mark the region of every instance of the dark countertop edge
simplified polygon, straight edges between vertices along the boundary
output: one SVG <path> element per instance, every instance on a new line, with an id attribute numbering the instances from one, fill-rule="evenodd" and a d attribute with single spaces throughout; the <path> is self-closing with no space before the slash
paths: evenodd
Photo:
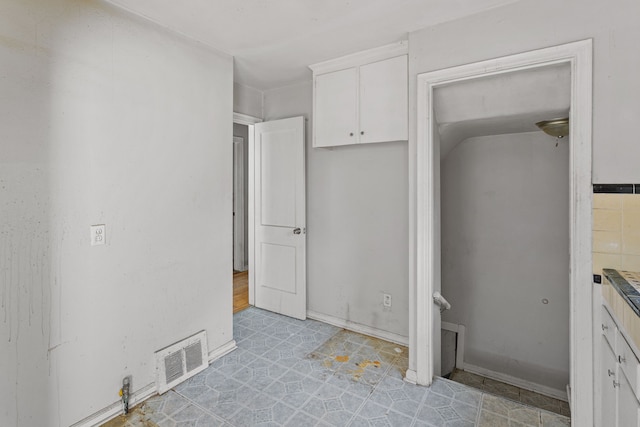
<path id="1" fill-rule="evenodd" d="M 604 275 L 612 285 L 614 289 L 618 292 L 636 314 L 636 315 L 640 317 L 640 293 L 619 274 L 617 270 L 613 269 L 603 269 L 603 273 Z"/>

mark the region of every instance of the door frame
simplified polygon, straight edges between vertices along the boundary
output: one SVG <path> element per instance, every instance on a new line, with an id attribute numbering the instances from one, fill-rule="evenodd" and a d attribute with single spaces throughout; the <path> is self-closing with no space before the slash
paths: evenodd
<path id="1" fill-rule="evenodd" d="M 415 237 L 415 246 L 411 245 L 410 252 L 415 265 L 410 273 L 410 294 L 415 297 L 415 304 L 410 304 L 410 362 L 406 377 L 407 381 L 430 386 L 434 375 L 432 318 L 435 308 L 432 297 L 439 269 L 436 263 L 440 248 L 436 246 L 440 225 L 436 217 L 437 212 L 436 199 L 440 178 L 435 162 L 439 162 L 439 143 L 434 136 L 435 125 L 433 90 L 439 86 L 479 78 L 558 64 L 569 64 L 571 73 L 570 148 L 570 399 L 573 425 L 593 425 L 594 399 L 594 371 L 593 302 L 594 294 L 591 274 L 592 218 L 592 39 L 566 44 L 421 74 L 417 75 L 417 137 L 415 146 L 416 164 L 415 186 L 416 216 L 409 234 Z"/>
<path id="2" fill-rule="evenodd" d="M 234 230 L 233 234 L 234 248 L 233 262 L 235 271 L 245 271 L 247 266 L 245 255 L 245 247 L 244 242 L 246 233 L 244 223 L 245 208 L 244 199 L 245 188 L 244 175 L 244 147 L 245 141 L 243 137 L 233 136 L 234 170 L 234 210 Z"/>
<path id="3" fill-rule="evenodd" d="M 233 123 L 248 126 L 248 139 L 247 143 L 248 153 L 248 214 L 248 260 L 246 260 L 249 272 L 248 277 L 249 304 L 254 306 L 255 290 L 254 239 L 255 228 L 254 219 L 254 158 L 253 154 L 255 142 L 254 141 L 254 125 L 264 121 L 260 118 L 235 112 L 233 114 Z"/>

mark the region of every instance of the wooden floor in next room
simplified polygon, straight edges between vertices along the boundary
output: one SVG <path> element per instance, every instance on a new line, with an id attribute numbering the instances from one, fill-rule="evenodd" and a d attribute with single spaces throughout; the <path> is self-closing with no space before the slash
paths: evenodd
<path id="1" fill-rule="evenodd" d="M 233 277 L 233 312 L 234 314 L 245 309 L 249 307 L 248 294 L 248 271 L 240 272 L 234 270 Z"/>

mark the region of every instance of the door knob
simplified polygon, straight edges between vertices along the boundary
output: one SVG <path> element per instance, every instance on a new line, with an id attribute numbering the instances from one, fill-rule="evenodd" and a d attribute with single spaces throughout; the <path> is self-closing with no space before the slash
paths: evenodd
<path id="1" fill-rule="evenodd" d="M 292 233 L 297 235 L 301 234 L 301 230 L 302 232 L 301 228 L 296 228 L 292 231 L 294 232 Z"/>

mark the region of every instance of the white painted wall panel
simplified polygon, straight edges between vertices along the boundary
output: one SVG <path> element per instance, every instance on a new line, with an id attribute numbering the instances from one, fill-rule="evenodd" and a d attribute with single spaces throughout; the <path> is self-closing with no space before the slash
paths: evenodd
<path id="1" fill-rule="evenodd" d="M 237 113 L 243 114 L 259 118 L 263 118 L 263 93 L 259 90 L 236 82 L 233 86 L 233 111 Z"/>
<path id="2" fill-rule="evenodd" d="M 569 149 L 566 140 L 555 147 L 555 139 L 539 132 L 470 138 L 456 146 L 442 162 L 441 198 L 442 207 L 442 292 L 453 307 L 443 313 L 443 321 L 466 325 L 465 362 L 477 366 L 562 391 L 569 380 Z"/>
<path id="3" fill-rule="evenodd" d="M 407 142 L 399 142 L 318 149 L 311 148 L 312 82 L 265 92 L 265 120 L 302 115 L 309 119 L 307 129 L 307 265 L 308 309 L 313 311 L 408 337 L 408 219 Z M 382 304 L 382 293 L 392 293 L 393 308 L 385 311 Z"/>
<path id="4" fill-rule="evenodd" d="M 0 288 L 4 303 L 0 312 L 0 366 L 3 385 L 0 389 L 0 425 L 67 426 L 117 401 L 123 375 L 132 375 L 134 391 L 154 382 L 153 351 L 206 328 L 211 350 L 232 339 L 231 306 L 232 60 L 95 0 L 86 2 L 57 0 L 48 2 L 26 0 L 0 3 L 0 133 L 0 233 Z M 90 247 L 89 225 L 106 223 L 107 245 Z"/>

